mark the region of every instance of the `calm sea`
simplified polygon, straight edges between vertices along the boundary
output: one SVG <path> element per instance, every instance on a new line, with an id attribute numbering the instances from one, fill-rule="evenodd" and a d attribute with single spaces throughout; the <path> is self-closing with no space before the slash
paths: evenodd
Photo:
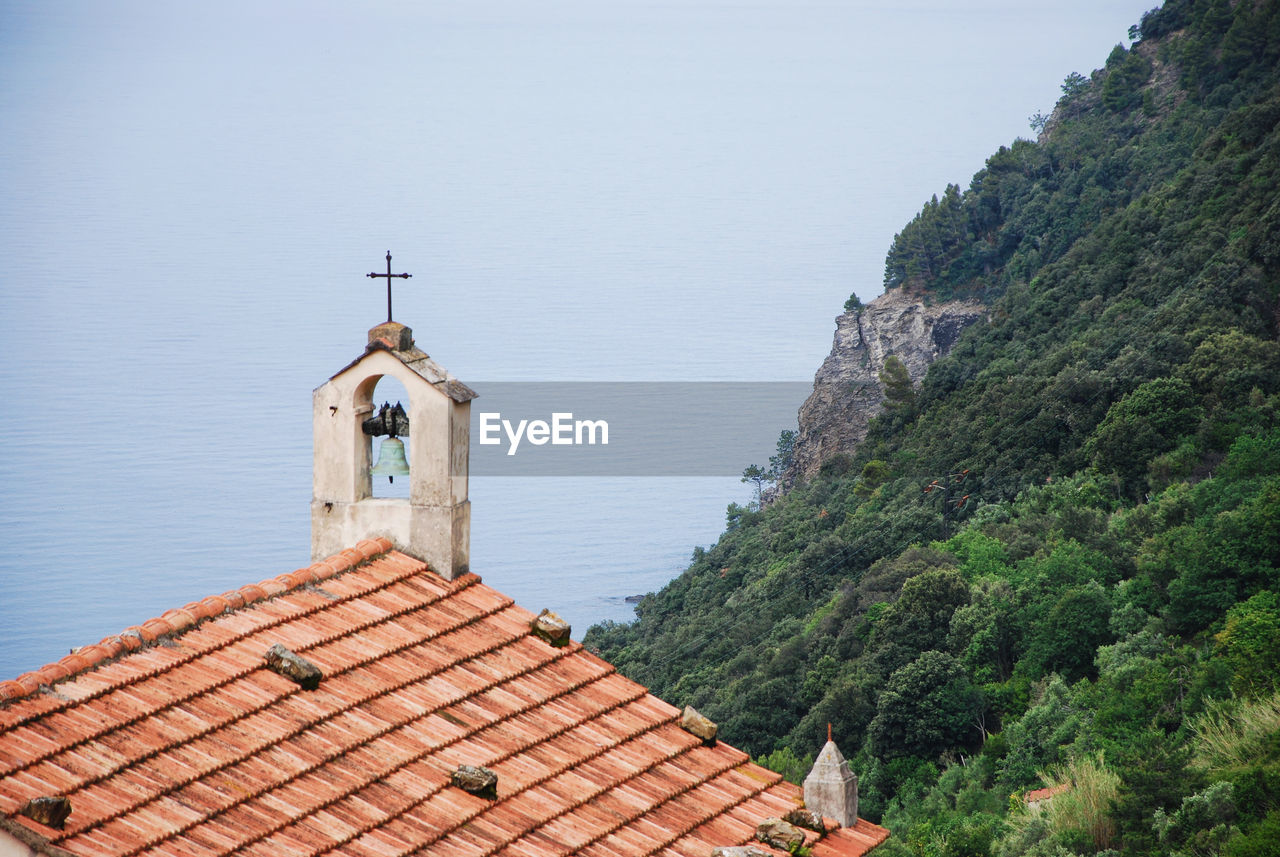
<path id="1" fill-rule="evenodd" d="M 851 292 L 877 294 L 888 241 L 930 195 L 967 178 L 997 146 L 1027 132 L 1026 116 L 1051 107 L 1063 76 L 1098 63 L 1152 0 L 1083 0 L 1063 20 L 1049 5 L 1000 0 L 978 4 L 692 0 L 677 2 L 218 2 L 0 0 L 0 677 L 13 676 L 180 604 L 307 564 L 311 390 L 362 351 L 366 329 L 384 319 L 382 287 L 363 276 L 386 265 L 415 276 L 397 284 L 396 318 L 414 327 L 418 343 L 464 381 L 808 381 L 829 347 L 833 318 Z M 472 480 L 474 569 L 530 609 L 556 608 L 576 626 L 631 615 L 623 597 L 656 589 L 721 532 L 726 503 L 747 500 L 748 488 L 730 477 L 573 478 L 491 476 Z"/>

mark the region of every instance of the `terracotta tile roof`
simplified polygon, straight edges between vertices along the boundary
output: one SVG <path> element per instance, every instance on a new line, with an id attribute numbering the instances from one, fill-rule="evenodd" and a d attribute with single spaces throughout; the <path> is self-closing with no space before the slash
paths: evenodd
<path id="1" fill-rule="evenodd" d="M 1071 789 L 1071 784 L 1066 783 L 1031 791 L 1024 794 L 1023 799 L 1025 803 L 1029 804 L 1034 803 L 1052 798 Z"/>
<path id="2" fill-rule="evenodd" d="M 42 853 L 81 855 L 349 855 L 355 857 L 406 855 L 709 855 L 715 845 L 748 844 L 759 821 L 800 805 L 800 790 L 722 742 L 709 747 L 677 726 L 679 712 L 574 642 L 558 649 L 529 633 L 532 615 L 471 575 L 449 582 L 379 539 L 365 542 L 322 563 L 173 610 L 0 687 L 0 840 L 14 835 Z M 888 831 L 860 820 L 856 827 L 833 831 L 812 846 L 815 857 L 858 857 L 886 839 Z M 320 687 L 311 691 L 267 667 L 263 654 L 277 642 L 321 668 Z M 495 801 L 450 785 L 450 774 L 462 764 L 490 767 L 499 777 Z M 29 799 L 65 795 L 73 807 L 63 829 L 53 829 L 20 814 Z"/>

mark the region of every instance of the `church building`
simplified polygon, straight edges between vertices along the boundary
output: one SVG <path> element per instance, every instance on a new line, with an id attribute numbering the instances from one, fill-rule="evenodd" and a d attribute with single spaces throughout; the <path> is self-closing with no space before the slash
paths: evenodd
<path id="1" fill-rule="evenodd" d="M 731 857 L 808 853 L 816 857 L 861 857 L 886 839 L 889 831 L 857 817 L 857 782 L 834 743 L 828 740 L 803 791 L 717 738 L 715 723 L 656 698 L 572 639 L 567 625 L 552 613 L 533 614 L 482 582 L 469 566 L 469 402 L 477 395 L 415 346 L 410 329 L 389 319 L 374 328 L 362 354 L 314 392 L 314 479 L 311 564 L 173 609 L 0 685 L 0 855 L 346 857 L 551 857 L 555 855 Z M 396 377 L 408 392 L 408 404 L 376 408 L 372 396 L 380 377 Z M 407 499 L 374 498 L 371 480 L 379 473 L 408 480 Z M 373 441 L 380 436 L 383 458 L 371 464 Z"/>

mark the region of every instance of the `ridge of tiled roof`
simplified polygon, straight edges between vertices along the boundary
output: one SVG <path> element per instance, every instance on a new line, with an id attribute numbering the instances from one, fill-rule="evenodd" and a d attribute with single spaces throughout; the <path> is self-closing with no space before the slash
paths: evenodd
<path id="1" fill-rule="evenodd" d="M 574 642 L 558 648 L 529 633 L 533 615 L 469 574 L 448 582 L 383 540 L 372 540 L 311 567 L 201 602 L 209 616 L 187 607 L 129 629 L 139 646 L 97 659 L 63 675 L 39 669 L 17 680 L 21 693 L 0 706 L 0 839 L 14 835 L 38 853 L 124 857 L 219 857 L 232 854 L 373 857 L 444 854 L 472 857 L 547 857 L 551 855 L 707 857 L 715 845 L 747 844 L 764 817 L 783 815 L 801 803 L 800 790 L 722 742 L 709 746 L 678 726 L 679 712 Z M 811 843 L 813 857 L 860 857 L 887 837 L 888 831 L 861 820 Z M 320 667 L 320 686 L 309 690 L 268 668 L 263 654 L 277 642 Z M 462 764 L 490 767 L 499 777 L 495 800 L 473 795 L 451 784 L 450 774 Z M 51 828 L 21 814 L 28 801 L 53 796 L 69 798 L 72 811 L 62 829 Z M 28 687 L 32 674 L 47 679 Z"/>
<path id="2" fill-rule="evenodd" d="M 94 668 L 107 661 L 154 644 L 160 639 L 185 631 L 203 620 L 280 594 L 290 589 L 327 579 L 392 549 L 392 543 L 384 538 L 362 540 L 355 547 L 296 571 L 271 578 L 176 608 L 93 644 L 77 648 L 63 658 L 10 680 L 0 681 L 0 704 L 35 693 L 43 685 L 50 685 Z"/>

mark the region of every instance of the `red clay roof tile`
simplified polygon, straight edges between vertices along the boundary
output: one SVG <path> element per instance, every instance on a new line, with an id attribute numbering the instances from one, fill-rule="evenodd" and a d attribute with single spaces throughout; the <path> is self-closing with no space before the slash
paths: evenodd
<path id="1" fill-rule="evenodd" d="M 1049 799 L 1067 791 L 1071 790 L 1071 784 L 1067 783 L 1063 783 L 1048 787 L 1026 792 L 1023 797 L 1024 802 L 1029 804 Z"/>
<path id="2" fill-rule="evenodd" d="M 382 540 L 369 540 L 323 562 L 174 609 L 0 686 L 0 827 L 19 825 L 73 854 L 220 857 L 232 854 L 407 857 L 411 854 L 506 855 L 700 855 L 715 845 L 750 842 L 755 823 L 799 804 L 799 790 L 722 743 L 708 748 L 675 724 L 678 712 L 575 643 L 556 649 L 529 634 L 532 615 L 470 574 L 447 582 Z M 887 837 L 887 830 L 860 821 L 857 827 L 834 832 L 814 846 L 815 857 L 859 857 Z M 263 654 L 277 641 L 318 666 L 324 677 L 310 692 L 266 668 Z M 25 800 L 46 794 L 68 795 L 74 808 L 64 830 L 52 830 L 15 814 Z M 496 801 L 471 795 L 449 784 L 458 764 L 486 765 L 500 775 Z"/>

